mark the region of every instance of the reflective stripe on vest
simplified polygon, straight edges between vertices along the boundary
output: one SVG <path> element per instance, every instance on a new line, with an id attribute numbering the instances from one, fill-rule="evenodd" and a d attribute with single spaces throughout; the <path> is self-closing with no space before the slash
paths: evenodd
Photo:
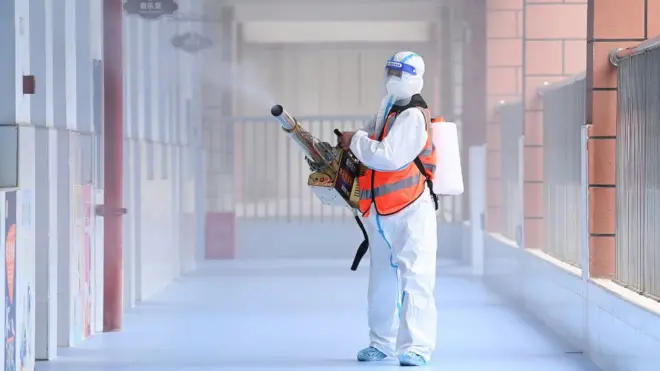
<path id="1" fill-rule="evenodd" d="M 421 174 L 418 172 L 417 174 L 400 180 L 391 184 L 387 184 L 374 188 L 373 193 L 373 197 L 378 197 L 382 196 L 411 187 L 419 183 Z M 372 190 L 360 190 L 360 200 L 370 200 L 372 197 Z"/>
<path id="2" fill-rule="evenodd" d="M 369 169 L 359 178 L 360 191 L 359 198 L 359 208 L 365 217 L 369 216 L 372 204 L 379 215 L 391 215 L 398 212 L 416 200 L 423 193 L 427 179 L 432 180 L 435 172 L 435 147 L 432 141 L 432 130 L 430 112 L 426 109 L 420 108 L 424 116 L 428 136 L 427 141 L 418 156 L 426 174 L 421 173 L 416 164 L 412 162 L 403 168 L 392 172 L 385 172 Z M 391 113 L 387 118 L 380 134 L 374 132 L 369 137 L 373 140 L 383 140 L 391 130 L 394 125 L 401 125 L 396 123 L 397 114 Z"/>

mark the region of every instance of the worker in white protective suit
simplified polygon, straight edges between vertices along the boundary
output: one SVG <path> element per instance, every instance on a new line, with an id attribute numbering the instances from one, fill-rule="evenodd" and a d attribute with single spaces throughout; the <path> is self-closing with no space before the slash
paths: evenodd
<path id="1" fill-rule="evenodd" d="M 361 130 L 342 133 L 339 140 L 341 146 L 349 149 L 369 169 L 358 179 L 361 188 L 359 207 L 365 217 L 370 245 L 370 272 L 368 296 L 368 322 L 370 330 L 370 346 L 360 351 L 357 356 L 359 361 L 378 361 L 397 354 L 402 366 L 421 366 L 428 362 L 435 347 L 437 314 L 434 293 L 436 270 L 437 230 L 436 218 L 437 198 L 432 190 L 435 162 L 435 150 L 430 133 L 430 115 L 426 104 L 420 94 L 423 86 L 424 60 L 413 52 L 400 52 L 386 62 L 386 94 L 374 121 Z"/>

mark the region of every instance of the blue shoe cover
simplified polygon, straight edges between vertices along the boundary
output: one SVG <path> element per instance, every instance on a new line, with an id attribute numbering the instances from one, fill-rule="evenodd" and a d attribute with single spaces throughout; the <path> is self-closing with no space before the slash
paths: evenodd
<path id="1" fill-rule="evenodd" d="M 403 366 L 422 366 L 426 365 L 426 360 L 425 362 L 424 358 L 417 354 L 412 352 L 408 352 L 404 353 L 399 356 L 400 365 Z"/>
<path id="2" fill-rule="evenodd" d="M 379 350 L 373 347 L 369 347 L 359 351 L 357 355 L 357 360 L 361 362 L 369 362 L 380 361 L 386 358 L 388 356 Z"/>

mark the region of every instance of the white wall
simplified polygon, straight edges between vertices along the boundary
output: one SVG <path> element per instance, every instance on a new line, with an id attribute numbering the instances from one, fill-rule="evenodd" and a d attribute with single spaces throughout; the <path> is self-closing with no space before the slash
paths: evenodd
<path id="1" fill-rule="evenodd" d="M 124 21 L 125 97 L 125 172 L 124 193 L 128 214 L 125 218 L 125 306 L 133 306 L 136 301 L 147 299 L 162 289 L 175 277 L 195 267 L 196 214 L 194 201 L 195 175 L 191 169 L 195 164 L 194 158 L 200 150 L 193 148 L 190 134 L 194 125 L 200 125 L 198 115 L 188 111 L 191 102 L 199 101 L 194 88 L 199 85 L 198 57 L 176 49 L 169 43 L 173 36 L 201 26 L 166 20 L 148 21 L 128 15 Z M 195 1 L 178 2 L 182 12 L 194 11 Z"/>
<path id="2" fill-rule="evenodd" d="M 528 311 L 569 342 L 576 348 L 586 353 L 603 371 L 657 371 L 657 354 L 660 347 L 660 304 L 650 299 L 645 298 L 608 280 L 586 279 L 579 270 L 538 251 L 520 249 L 511 241 L 489 235 L 485 239 L 485 267 L 484 282 L 524 310 Z"/>
<path id="3" fill-rule="evenodd" d="M 439 1 L 415 1 L 413 6 L 410 1 L 389 1 L 379 4 L 362 0 L 358 2 L 352 1 L 341 2 L 337 1 L 331 3 L 324 1 L 304 1 L 296 0 L 292 2 L 279 1 L 275 3 L 269 1 L 248 3 L 244 0 L 237 0 L 235 7 L 236 11 L 235 16 L 237 21 L 242 22 L 265 21 L 333 21 L 432 21 L 436 20 L 436 12 L 439 5 Z M 211 0 L 206 0 L 219 6 L 227 5 L 228 1 L 218 2 Z"/>
<path id="4" fill-rule="evenodd" d="M 476 165 L 485 163 L 484 152 L 471 149 L 470 198 L 472 221 L 461 228 L 462 237 L 453 242 L 462 246 L 466 262 L 471 264 L 474 275 L 482 278 L 485 285 L 500 295 L 505 302 L 537 319 L 570 344 L 570 352 L 584 352 L 602 371 L 652 371 L 657 369 L 658 350 L 660 350 L 660 304 L 656 301 L 642 296 L 606 279 L 592 279 L 588 271 L 589 262 L 588 241 L 585 234 L 580 247 L 584 271 L 550 256 L 539 250 L 520 248 L 516 243 L 498 234 L 488 233 L 479 226 L 478 207 L 484 208 L 485 182 L 483 166 L 478 169 Z M 587 230 L 586 190 L 584 193 L 579 206 L 582 222 L 581 229 Z M 582 168 L 582 183 L 586 188 L 587 168 Z M 585 154 L 582 159 L 583 167 L 587 160 Z"/>
<path id="5" fill-rule="evenodd" d="M 649 371 L 657 369 L 657 352 L 660 348 L 660 303 L 641 296 L 609 280 L 591 278 L 589 273 L 588 212 L 588 162 L 586 149 L 587 141 L 586 128 L 582 127 L 581 186 L 582 192 L 578 205 L 580 229 L 584 233 L 577 247 L 582 258 L 581 269 L 561 261 L 539 250 L 522 248 L 514 241 L 509 240 L 500 235 L 482 232 L 472 234 L 473 247 L 479 245 L 483 250 L 483 271 L 479 272 L 487 285 L 520 309 L 528 312 L 570 343 L 573 348 L 586 354 L 605 371 Z M 473 173 L 470 178 L 472 189 L 470 193 L 472 207 L 476 201 L 483 201 L 486 178 L 478 179 Z M 480 190 L 475 192 L 476 185 Z"/>
<path id="6" fill-rule="evenodd" d="M 384 66 L 387 59 L 400 50 L 411 50 L 427 58 L 427 68 L 426 81 L 430 82 L 438 69 L 434 66 L 430 44 L 417 42 L 413 43 L 359 43 L 303 44 L 299 45 L 285 44 L 257 44 L 245 43 L 240 46 L 237 78 L 248 86 L 236 87 L 236 116 L 269 116 L 270 103 L 282 103 L 286 109 L 296 116 L 361 116 L 374 114 L 377 110 L 384 91 Z M 422 94 L 429 95 L 433 91 L 428 83 Z"/>
<path id="7" fill-rule="evenodd" d="M 16 123 L 20 125 L 19 146 L 28 152 L 19 156 L 19 182 L 23 187 L 20 191 L 0 190 L 0 200 L 3 206 L 0 212 L 1 227 L 0 256 L 5 257 L 0 273 L 2 277 L 4 300 L 3 345 L 14 351 L 11 356 L 1 358 L 6 369 L 33 369 L 34 363 L 35 299 L 35 238 L 34 199 L 35 181 L 34 156 L 35 150 L 34 129 L 28 126 L 31 119 L 31 106 L 30 97 L 22 95 L 22 76 L 30 74 L 30 17 L 28 4 L 23 1 L 4 5 L 10 7 L 1 10 L 4 14 L 0 18 L 0 26 L 6 43 L 4 49 L 9 51 L 0 58 L 0 67 L 6 70 L 1 74 L 7 76 L 13 75 L 14 79 L 2 79 L 6 82 L 15 81 L 14 97 L 6 101 L 1 108 L 4 124 Z M 12 223 L 16 232 L 13 243 L 7 234 Z M 7 322 L 12 323 L 11 330 L 5 328 Z M 7 338 L 14 338 L 10 343 Z"/>
<path id="8" fill-rule="evenodd" d="M 347 21 L 343 20 L 327 21 L 312 21 L 304 19 L 297 21 L 256 21 L 243 23 L 243 37 L 245 42 L 252 43 L 311 43 L 352 42 L 387 43 L 396 42 L 406 43 L 427 42 L 430 37 L 430 23 L 422 21 Z"/>
<path id="9" fill-rule="evenodd" d="M 5 51 L 0 57 L 0 74 L 4 81 L 15 81 L 14 86 L 0 88 L 0 118 L 3 124 L 17 123 L 20 129 L 20 188 L 16 190 L 0 189 L 0 256 L 11 263 L 11 254 L 7 255 L 5 225 L 16 223 L 15 290 L 9 290 L 16 309 L 5 317 L 15 316 L 15 360 L 7 359 L 0 353 L 5 369 L 33 371 L 35 358 L 50 359 L 56 356 L 58 347 L 77 345 L 102 328 L 103 262 L 102 218 L 94 216 L 94 205 L 102 203 L 102 104 L 102 0 L 63 0 L 57 7 L 49 0 L 16 1 L 2 1 L 0 9 L 0 39 Z M 163 21 L 151 22 L 132 18 L 125 21 L 126 48 L 125 111 L 125 204 L 129 211 L 125 219 L 125 298 L 127 307 L 158 292 L 174 278 L 195 267 L 195 176 L 191 169 L 197 149 L 191 147 L 189 132 L 202 116 L 187 109 L 191 101 L 200 101 L 194 86 L 199 86 L 197 59 L 174 49 L 169 39 L 176 31 L 176 23 Z M 36 95 L 22 94 L 22 76 L 31 74 L 36 77 Z M 1 288 L 12 270 L 0 264 Z M 15 209 L 6 214 L 5 201 L 15 200 Z M 183 11 L 195 1 L 179 1 Z M 143 50 L 155 56 L 148 59 Z"/>

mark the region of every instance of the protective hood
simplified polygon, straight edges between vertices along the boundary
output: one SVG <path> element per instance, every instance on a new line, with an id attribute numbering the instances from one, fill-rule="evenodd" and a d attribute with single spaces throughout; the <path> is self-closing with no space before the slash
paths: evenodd
<path id="1" fill-rule="evenodd" d="M 415 53 L 408 51 L 403 51 L 396 54 L 386 62 L 385 71 L 385 85 L 386 95 L 383 97 L 376 120 L 376 126 L 381 128 L 392 106 L 399 101 L 409 101 L 412 96 L 421 93 L 423 86 L 423 77 L 425 70 L 425 64 L 421 56 Z"/>
<path id="2" fill-rule="evenodd" d="M 387 61 L 385 70 L 387 79 L 386 84 L 387 94 L 394 97 L 395 101 L 407 99 L 416 94 L 421 93 L 423 86 L 423 77 L 425 70 L 425 65 L 423 59 L 418 54 L 411 52 L 406 51 L 398 53 Z"/>

